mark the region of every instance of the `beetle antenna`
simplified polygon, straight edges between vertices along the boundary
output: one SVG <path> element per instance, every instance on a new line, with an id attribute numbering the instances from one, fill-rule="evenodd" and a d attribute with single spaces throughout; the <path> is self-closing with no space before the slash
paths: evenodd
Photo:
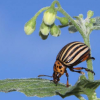
<path id="1" fill-rule="evenodd" d="M 46 76 L 48 77 L 52 77 L 54 76 L 44 75 L 38 75 L 38 77 Z"/>

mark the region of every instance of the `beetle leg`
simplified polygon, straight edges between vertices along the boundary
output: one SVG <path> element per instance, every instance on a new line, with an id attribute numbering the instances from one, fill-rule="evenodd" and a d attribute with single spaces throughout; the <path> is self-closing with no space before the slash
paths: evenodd
<path id="1" fill-rule="evenodd" d="M 67 82 L 66 87 L 67 87 L 71 86 L 69 84 L 68 78 L 69 76 L 66 69 L 65 71 L 67 79 Z"/>
<path id="2" fill-rule="evenodd" d="M 90 60 L 89 59 L 95 60 L 95 58 L 94 57 L 90 57 L 90 54 L 86 54 L 83 56 L 82 57 L 81 63 L 82 62 L 86 60 Z"/>
<path id="3" fill-rule="evenodd" d="M 95 76 L 95 72 L 87 68 L 82 67 L 82 69 L 86 69 L 85 70 L 90 72 L 94 74 Z"/>
<path id="4" fill-rule="evenodd" d="M 94 71 L 91 70 L 87 68 L 82 67 L 79 67 L 75 68 L 72 69 L 79 70 L 85 69 L 85 70 L 90 72 L 94 74 L 95 75 Z"/>
<path id="5" fill-rule="evenodd" d="M 92 59 L 95 60 L 95 58 L 94 57 L 90 57 L 86 60 Z"/>
<path id="6" fill-rule="evenodd" d="M 73 70 L 76 68 L 70 68 L 70 71 L 79 73 L 84 75 L 85 73 L 81 71 L 77 71 Z M 78 68 L 77 70 L 79 70 Z"/>

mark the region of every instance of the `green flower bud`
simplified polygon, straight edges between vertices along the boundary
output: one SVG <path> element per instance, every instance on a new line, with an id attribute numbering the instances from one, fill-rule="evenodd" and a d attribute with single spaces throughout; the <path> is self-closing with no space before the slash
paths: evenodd
<path id="1" fill-rule="evenodd" d="M 60 17 L 56 16 L 57 19 L 59 19 L 61 24 L 63 25 L 67 25 L 68 23 L 68 19 L 65 17 Z"/>
<path id="2" fill-rule="evenodd" d="M 40 30 L 39 35 L 41 38 L 42 39 L 44 40 L 47 39 L 48 35 L 43 35 L 41 32 Z"/>
<path id="3" fill-rule="evenodd" d="M 56 18 L 56 13 L 57 13 L 54 8 L 51 7 L 47 9 L 44 13 L 43 20 L 46 25 L 52 25 L 54 22 Z"/>
<path id="4" fill-rule="evenodd" d="M 30 19 L 25 25 L 24 28 L 25 33 L 28 35 L 32 34 L 34 31 L 36 27 L 36 22 L 35 18 Z"/>
<path id="5" fill-rule="evenodd" d="M 91 18 L 90 21 L 91 23 L 95 23 L 96 21 L 96 19 L 95 18 Z"/>
<path id="6" fill-rule="evenodd" d="M 79 17 L 82 18 L 83 18 L 83 14 L 79 14 Z"/>
<path id="7" fill-rule="evenodd" d="M 40 30 L 43 35 L 48 35 L 50 31 L 50 27 L 48 26 L 43 22 L 42 23 L 40 27 Z"/>
<path id="8" fill-rule="evenodd" d="M 93 24 L 91 23 L 89 23 L 88 26 L 91 30 L 93 28 Z"/>
<path id="9" fill-rule="evenodd" d="M 87 12 L 87 17 L 90 18 L 94 15 L 94 12 L 90 10 Z"/>
<path id="10" fill-rule="evenodd" d="M 59 28 L 59 27 L 54 24 L 51 28 L 50 32 L 52 36 L 55 36 L 56 37 L 60 35 L 61 33 L 61 32 Z"/>

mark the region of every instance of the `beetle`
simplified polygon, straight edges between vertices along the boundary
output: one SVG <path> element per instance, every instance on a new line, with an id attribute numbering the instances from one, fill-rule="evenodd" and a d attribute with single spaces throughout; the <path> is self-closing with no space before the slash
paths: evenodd
<path id="1" fill-rule="evenodd" d="M 66 87 L 69 87 L 70 86 L 68 80 L 69 74 L 68 76 L 67 68 L 71 69 L 70 70 L 70 71 L 75 72 L 82 74 L 86 74 L 80 70 L 84 69 L 85 69 L 85 70 L 90 72 L 94 74 L 95 75 L 94 71 L 91 70 L 87 68 L 81 67 L 79 67 L 75 68 L 73 67 L 80 63 L 86 60 L 92 59 L 95 60 L 95 58 L 90 56 L 91 55 L 90 52 L 90 48 L 85 44 L 81 42 L 77 41 L 69 43 L 62 48 L 58 54 L 56 58 L 56 60 L 54 64 L 53 70 L 54 72 L 53 71 L 53 76 L 50 77 L 53 77 L 53 81 L 57 86 L 57 84 L 60 80 L 60 78 L 65 72 L 67 79 Z M 46 75 L 39 75 L 42 76 L 48 76 Z"/>

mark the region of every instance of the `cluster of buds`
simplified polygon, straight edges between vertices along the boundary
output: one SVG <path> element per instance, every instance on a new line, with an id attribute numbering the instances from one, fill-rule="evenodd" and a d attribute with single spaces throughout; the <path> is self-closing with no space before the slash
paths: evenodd
<path id="1" fill-rule="evenodd" d="M 59 27 L 54 24 L 56 17 L 57 12 L 56 11 L 54 7 L 49 7 L 44 13 L 43 17 L 43 21 L 40 27 L 40 34 L 41 32 L 40 37 L 43 39 L 46 39 L 48 36 L 50 32 L 51 34 L 51 35 L 56 37 L 60 35 L 61 32 L 60 31 Z M 46 38 L 44 38 L 44 37 L 45 37 Z"/>
<path id="2" fill-rule="evenodd" d="M 90 10 L 87 12 L 87 18 L 85 19 L 83 19 L 83 15 L 82 14 L 78 14 L 80 15 L 78 16 L 73 17 L 77 19 L 75 20 L 74 20 L 78 25 L 81 29 L 86 35 L 91 33 L 92 30 L 94 30 L 94 23 L 96 22 L 96 18 L 91 18 L 94 14 L 94 12 Z M 76 32 L 77 30 L 76 29 L 73 25 L 69 25 L 69 32 L 72 33 Z"/>
<path id="3" fill-rule="evenodd" d="M 43 18 L 42 25 L 41 23 L 39 35 L 43 40 L 47 39 L 47 38 L 49 34 L 49 32 L 52 36 L 56 37 L 60 35 L 61 33 L 59 26 L 55 25 L 55 19 L 57 18 L 60 22 L 62 25 L 66 25 L 68 23 L 68 19 L 64 17 L 59 17 L 55 16 L 57 15 L 57 12 L 54 6 L 51 5 L 44 13 Z M 24 30 L 27 35 L 28 35 L 32 34 L 35 30 L 36 26 L 36 22 L 37 16 L 35 16 L 25 24 Z"/>
<path id="4" fill-rule="evenodd" d="M 56 11 L 54 7 L 50 7 L 44 12 L 44 15 L 43 15 L 43 21 L 40 27 L 40 32 L 41 34 L 40 35 L 42 39 L 46 39 L 46 38 L 44 38 L 44 35 L 45 37 L 48 37 L 49 33 L 51 33 L 52 36 L 59 36 L 59 32 L 56 31 L 60 30 L 59 27 L 54 24 L 56 17 L 57 12 Z M 56 26 L 56 27 L 55 26 Z M 55 27 L 55 28 L 54 28 Z"/>
<path id="5" fill-rule="evenodd" d="M 90 10 L 87 13 L 87 18 L 85 19 L 83 19 L 83 15 L 82 14 L 78 14 L 80 15 L 78 16 L 73 17 L 77 19 L 75 20 L 71 20 L 73 19 L 69 17 L 71 16 L 67 16 L 66 14 L 67 18 L 65 17 L 58 17 L 57 15 L 57 11 L 60 11 L 55 8 L 53 3 L 57 1 L 55 1 L 50 5 L 52 6 L 45 8 L 47 9 L 41 10 L 40 11 L 36 13 L 36 15 L 25 24 L 24 30 L 27 35 L 28 35 L 32 34 L 35 30 L 36 26 L 36 20 L 38 16 L 42 11 L 47 10 L 44 12 L 43 19 L 42 24 L 41 24 L 39 32 L 39 36 L 44 40 L 47 39 L 48 35 L 49 37 L 49 32 L 52 36 L 57 37 L 61 34 L 60 28 L 63 27 L 69 26 L 68 30 L 69 30 L 70 33 L 73 33 L 79 30 L 81 30 L 81 32 L 87 34 L 91 32 L 92 30 L 96 29 L 100 29 L 100 24 L 99 26 L 100 21 L 98 24 L 97 20 L 99 20 L 95 18 L 91 18 L 94 14 L 94 12 Z M 58 27 L 55 23 L 56 18 L 57 19 L 60 21 L 61 25 L 59 26 L 58 24 Z M 75 27 L 75 25 L 78 26 L 80 27 Z M 69 21 L 70 18 L 70 23 Z M 94 26 L 95 23 L 95 28 Z"/>
<path id="6" fill-rule="evenodd" d="M 87 17 L 85 21 L 85 24 L 87 28 L 93 29 L 93 23 L 97 22 L 96 21 L 96 19 L 95 18 L 91 18 L 94 14 L 94 12 L 90 10 L 87 12 Z"/>

